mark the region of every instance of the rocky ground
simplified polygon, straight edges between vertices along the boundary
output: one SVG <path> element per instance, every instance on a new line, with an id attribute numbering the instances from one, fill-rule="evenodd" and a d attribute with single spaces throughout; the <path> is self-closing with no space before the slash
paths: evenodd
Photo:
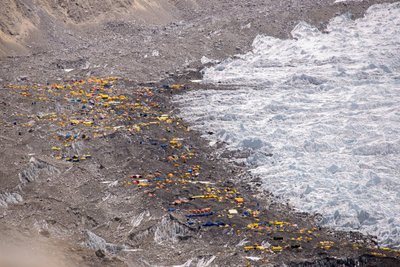
<path id="1" fill-rule="evenodd" d="M 228 164 L 229 155 L 220 155 L 210 149 L 197 132 L 191 131 L 178 115 L 179 111 L 170 102 L 170 96 L 188 91 L 208 89 L 188 81 L 200 77 L 201 58 L 222 59 L 248 50 L 254 37 L 261 33 L 287 38 L 292 27 L 301 19 L 323 28 L 330 17 L 345 12 L 360 16 L 369 5 L 383 1 L 369 1 L 334 4 L 330 1 L 207 1 L 117 1 L 113 4 L 77 0 L 75 6 L 61 0 L 56 4 L 44 1 L 2 1 L 3 8 L 1 28 L 0 104 L 1 114 L 0 224 L 1 240 L 0 266 L 26 266 L 26 261 L 41 266 L 280 266 L 399 266 L 399 252 L 377 247 L 373 240 L 355 233 L 340 233 L 318 227 L 318 216 L 297 213 L 290 207 L 274 200 L 273 196 L 258 190 L 258 180 L 249 176 L 245 168 Z"/>

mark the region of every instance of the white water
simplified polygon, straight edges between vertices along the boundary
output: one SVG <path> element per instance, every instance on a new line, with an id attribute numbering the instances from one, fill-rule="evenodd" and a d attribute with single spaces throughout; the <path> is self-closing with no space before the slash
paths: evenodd
<path id="1" fill-rule="evenodd" d="M 202 132 L 213 131 L 214 135 L 205 135 L 211 142 L 222 141 L 227 142 L 227 149 L 251 151 L 250 156 L 244 159 L 232 159 L 248 163 L 253 173 L 262 177 L 264 187 L 277 195 L 287 199 L 300 210 L 322 213 L 324 217 L 323 223 L 340 229 L 357 230 L 377 236 L 382 245 L 400 248 L 400 3 L 372 6 L 363 18 L 353 21 L 345 16 L 337 17 L 330 22 L 327 33 L 322 33 L 310 25 L 299 23 L 292 32 L 293 40 L 282 40 L 266 36 L 258 36 L 253 43 L 253 51 L 234 59 L 229 59 L 214 67 L 208 68 L 205 73 L 204 82 L 231 85 L 232 90 L 206 90 L 192 91 L 174 100 L 181 105 L 183 117 Z"/>

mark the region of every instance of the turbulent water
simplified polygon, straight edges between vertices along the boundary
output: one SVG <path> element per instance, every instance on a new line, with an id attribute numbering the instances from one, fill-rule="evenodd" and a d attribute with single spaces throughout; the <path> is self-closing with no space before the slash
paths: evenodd
<path id="1" fill-rule="evenodd" d="M 254 173 L 263 179 L 263 186 L 276 195 L 284 198 L 301 210 L 324 214 L 323 223 L 340 229 L 357 230 L 377 236 L 382 245 L 400 248 L 400 3 L 372 6 L 363 18 L 354 21 L 345 15 L 334 18 L 323 33 L 302 21 L 292 31 L 293 40 L 282 40 L 267 36 L 259 36 L 254 40 L 252 52 L 237 56 L 205 70 L 204 83 L 224 83 L 231 89 L 192 91 L 174 100 L 181 105 L 183 116 L 199 130 L 215 134 L 204 134 L 212 143 L 223 141 L 227 144 L 226 149 L 247 152 L 245 158 L 238 157 L 232 160 L 246 163 Z"/>

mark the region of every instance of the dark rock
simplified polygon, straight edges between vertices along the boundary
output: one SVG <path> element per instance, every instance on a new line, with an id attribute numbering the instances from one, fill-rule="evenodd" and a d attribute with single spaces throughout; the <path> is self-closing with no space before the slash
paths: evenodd
<path id="1" fill-rule="evenodd" d="M 95 252 L 96 256 L 100 258 L 104 258 L 106 256 L 104 251 L 100 249 Z"/>

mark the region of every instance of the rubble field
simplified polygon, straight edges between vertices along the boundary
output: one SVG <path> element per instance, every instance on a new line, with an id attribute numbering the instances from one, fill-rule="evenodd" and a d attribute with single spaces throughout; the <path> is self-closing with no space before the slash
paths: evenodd
<path id="1" fill-rule="evenodd" d="M 332 1 L 215 1 L 192 0 L 156 1 L 114 1 L 104 6 L 83 1 L 71 6 L 59 0 L 59 5 L 46 1 L 18 1 L 2 2 L 0 33 L 0 246 L 0 266 L 60 266 L 396 266 L 400 264 L 400 251 L 378 246 L 373 238 L 353 232 L 340 232 L 319 226 L 319 214 L 299 213 L 289 205 L 274 197 L 273 193 L 260 190 L 261 180 L 250 175 L 246 167 L 229 163 L 229 155 L 224 155 L 215 150 L 179 116 L 179 110 L 172 101 L 172 97 L 193 90 L 213 89 L 191 81 L 201 79 L 203 67 L 238 53 L 248 51 L 255 36 L 263 33 L 282 38 L 290 37 L 288 31 L 301 19 L 323 28 L 330 17 L 350 11 L 357 18 L 372 4 L 391 1 L 372 1 L 336 3 Z"/>

